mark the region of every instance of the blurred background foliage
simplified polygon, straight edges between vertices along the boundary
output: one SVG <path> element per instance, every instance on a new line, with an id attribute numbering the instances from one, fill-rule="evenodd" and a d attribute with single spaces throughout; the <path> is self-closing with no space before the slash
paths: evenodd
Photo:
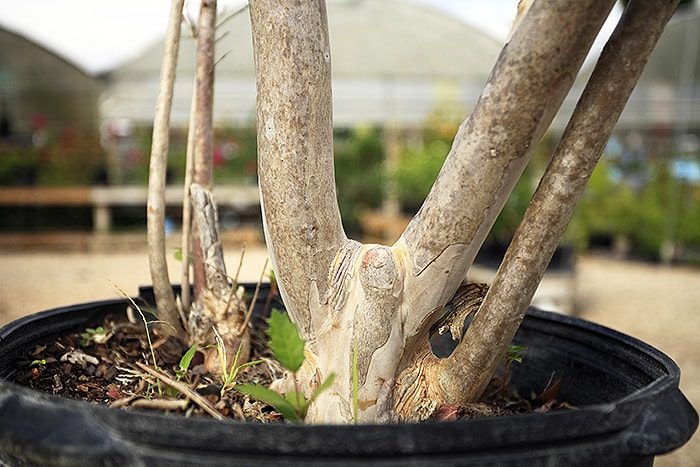
<path id="1" fill-rule="evenodd" d="M 672 239 L 676 246 L 676 257 L 700 263 L 700 185 L 672 175 L 673 153 L 650 153 L 640 157 L 629 157 L 618 150 L 606 151 L 594 173 L 578 206 L 563 242 L 581 251 L 591 248 L 606 248 L 645 259 L 659 260 L 667 239 Z M 375 127 L 361 127 L 335 131 L 336 176 L 339 204 L 346 229 L 351 236 L 362 236 L 361 212 L 381 210 L 388 182 L 395 185 L 403 215 L 410 215 L 418 210 L 440 170 L 458 126 L 437 112 L 422 128 L 402 131 L 400 156 L 395 170 L 390 172 L 385 161 L 385 131 Z M 46 143 L 40 147 L 24 144 L 0 144 L 0 185 L 54 185 L 101 184 L 107 182 L 105 151 L 97 139 L 73 131 L 66 130 L 47 134 Z M 216 184 L 256 184 L 256 137 L 254 128 L 221 128 L 216 130 L 214 158 Z M 540 144 L 496 222 L 486 245 L 506 245 L 518 225 L 556 144 L 557 138 L 548 134 Z M 122 184 L 146 184 L 151 136 L 151 128 L 136 128 L 122 149 L 123 167 Z M 168 183 L 182 183 L 186 148 L 186 130 L 180 129 L 172 132 Z"/>

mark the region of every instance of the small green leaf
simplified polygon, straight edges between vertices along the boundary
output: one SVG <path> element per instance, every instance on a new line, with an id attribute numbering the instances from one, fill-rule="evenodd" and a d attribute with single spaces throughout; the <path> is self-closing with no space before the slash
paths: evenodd
<path id="1" fill-rule="evenodd" d="M 37 360 L 33 360 L 30 364 L 30 366 L 45 366 L 47 362 L 46 361 L 45 359 L 41 359 Z"/>
<path id="2" fill-rule="evenodd" d="M 298 371 L 304 360 L 304 348 L 305 342 L 300 336 L 296 325 L 292 323 L 287 314 L 273 308 L 270 318 L 268 320 L 268 328 L 267 333 L 269 337 L 269 346 L 275 357 L 286 369 L 294 372 Z"/>
<path id="3" fill-rule="evenodd" d="M 291 391 L 283 396 L 288 401 L 295 411 L 301 418 L 305 417 L 307 411 L 311 401 L 307 401 L 303 393 L 295 391 Z"/>
<path id="4" fill-rule="evenodd" d="M 182 357 L 179 363 L 179 367 L 180 371 L 184 373 L 188 370 L 192 360 L 196 353 L 198 347 L 198 343 L 194 343 L 187 351 Z"/>
<path id="5" fill-rule="evenodd" d="M 507 356 L 507 360 L 522 363 L 522 357 L 521 352 L 527 349 L 526 347 L 517 345 L 511 345 L 508 350 Z"/>
<path id="6" fill-rule="evenodd" d="M 270 280 L 271 287 L 275 289 L 277 289 L 277 282 L 274 270 L 270 269 L 268 276 Z"/>
<path id="7" fill-rule="evenodd" d="M 240 384 L 235 387 L 235 389 L 242 393 L 268 404 L 272 406 L 288 420 L 294 422 L 301 422 L 301 419 L 290 402 L 281 395 L 274 391 L 262 386 L 251 384 Z"/>

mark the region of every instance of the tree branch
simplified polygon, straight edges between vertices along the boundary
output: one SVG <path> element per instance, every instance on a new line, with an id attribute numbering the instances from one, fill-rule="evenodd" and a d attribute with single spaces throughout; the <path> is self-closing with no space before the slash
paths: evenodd
<path id="1" fill-rule="evenodd" d="M 196 79 L 195 81 L 191 102 L 187 139 L 185 177 L 184 180 L 182 218 L 182 236 L 181 243 L 182 259 L 181 282 L 181 304 L 183 312 L 186 316 L 189 310 L 191 298 L 190 297 L 191 238 L 192 228 L 192 207 L 190 195 L 190 186 L 192 185 L 194 173 L 194 128 L 196 116 Z"/>
<path id="2" fill-rule="evenodd" d="M 505 46 L 471 116 L 461 125 L 449 154 L 436 181 L 423 205 L 394 247 L 406 260 L 404 323 L 408 349 L 416 348 L 426 336 L 437 311 L 453 296 L 537 144 L 570 88 L 587 52 L 614 2 L 590 0 L 572 2 L 564 0 L 535 1 L 514 32 L 510 43 Z"/>
<path id="3" fill-rule="evenodd" d="M 202 0 L 200 9 L 199 22 L 197 33 L 196 58 L 197 59 L 195 88 L 196 116 L 194 123 L 194 182 L 209 190 L 212 186 L 213 110 L 214 62 L 216 12 L 217 4 L 216 0 Z M 201 250 L 196 223 L 192 230 L 193 278 L 195 297 L 197 300 L 206 286 L 206 273 L 204 263 L 204 256 Z"/>
<path id="4" fill-rule="evenodd" d="M 592 43 L 615 1 L 574 1 L 535 1 L 513 34 L 512 40 L 504 48 L 472 114 L 460 127 L 450 152 L 436 181 L 418 214 L 413 219 L 402 236 L 411 254 L 413 275 L 418 275 L 450 246 L 461 245 L 466 257 L 450 274 L 459 276 L 448 296 L 453 292 L 463 277 L 540 139 L 567 94 Z"/>
<path id="5" fill-rule="evenodd" d="M 626 9 L 614 33 L 608 42 L 590 79 L 549 165 L 538 187 L 481 307 L 462 342 L 452 356 L 441 363 L 441 384 L 452 399 L 447 402 L 460 403 L 476 399 L 480 396 L 520 325 L 526 310 L 565 229 L 575 207 L 614 127 L 664 27 L 676 8 L 679 0 L 663 0 L 655 1 L 633 0 Z"/>
<path id="6" fill-rule="evenodd" d="M 272 264 L 279 280 L 280 290 L 290 315 L 307 338 L 311 327 L 311 309 L 327 299 L 329 269 L 340 247 L 347 241 L 342 228 L 336 197 L 333 158 L 330 48 L 328 36 L 325 1 L 289 2 L 285 0 L 255 0 L 250 3 L 256 73 L 259 176 L 265 233 Z"/>
<path id="7" fill-rule="evenodd" d="M 160 319 L 168 323 L 163 329 L 173 332 L 180 337 L 184 337 L 184 330 L 180 321 L 168 274 L 165 246 L 164 219 L 165 215 L 165 192 L 168 147 L 169 149 L 169 125 L 182 17 L 183 0 L 173 0 L 165 42 L 165 51 L 161 71 L 160 88 L 156 106 L 150 163 L 147 208 L 147 237 L 151 278 Z"/>

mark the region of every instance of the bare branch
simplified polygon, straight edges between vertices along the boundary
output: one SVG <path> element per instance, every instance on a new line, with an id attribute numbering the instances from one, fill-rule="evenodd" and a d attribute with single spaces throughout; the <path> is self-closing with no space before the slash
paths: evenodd
<path id="1" fill-rule="evenodd" d="M 461 126 L 439 176 L 421 209 L 408 226 L 403 237 L 412 256 L 412 273 L 417 276 L 451 246 L 462 245 L 464 257 L 459 266 L 451 270 L 450 275 L 460 276 L 447 296 L 452 294 L 466 272 L 537 144 L 568 92 L 592 43 L 614 2 L 591 0 L 573 1 L 536 1 L 530 8 L 501 54 L 472 114 Z"/>
<path id="2" fill-rule="evenodd" d="M 246 3 L 246 4 L 234 10 L 216 25 L 217 29 L 221 27 L 227 23 L 229 21 L 235 17 L 245 12 L 249 7 L 248 3 Z"/>
<path id="3" fill-rule="evenodd" d="M 610 135 L 665 25 L 676 8 L 678 1 L 655 1 L 633 0 L 628 6 L 613 35 L 608 42 L 578 104 L 552 160 L 529 206 L 480 309 L 468 330 L 464 340 L 451 357 L 442 364 L 442 384 L 449 396 L 461 399 L 450 402 L 460 403 L 478 398 L 514 336 L 565 228 Z"/>
<path id="4" fill-rule="evenodd" d="M 187 314 L 190 304 L 190 271 L 191 263 L 190 259 L 191 247 L 191 236 L 192 228 L 190 187 L 192 183 L 194 174 L 194 128 L 196 116 L 196 87 L 193 87 L 190 112 L 187 140 L 185 177 L 184 181 L 182 219 L 182 237 L 181 241 L 182 261 L 181 286 L 181 304 L 183 312 Z"/>
<path id="5" fill-rule="evenodd" d="M 311 302 L 325 302 L 328 291 L 328 275 L 331 264 L 340 248 L 347 240 L 343 231 L 336 197 L 333 160 L 330 49 L 325 5 L 324 1 L 289 2 L 285 0 L 255 0 L 250 2 L 257 86 L 257 119 L 260 191 L 266 239 L 273 267 L 279 280 L 280 290 L 290 315 L 307 338 L 311 325 Z"/>
<path id="6" fill-rule="evenodd" d="M 194 124 L 194 182 L 206 189 L 211 189 L 212 183 L 213 112 L 214 61 L 216 9 L 217 4 L 216 0 L 202 0 L 201 4 L 197 37 L 196 55 L 197 59 L 196 72 L 196 116 Z M 199 246 L 200 245 L 196 224 L 193 228 L 193 238 L 192 242 L 193 262 L 192 266 L 195 296 L 199 297 L 206 283 L 206 272 L 204 268 L 204 256 Z"/>
<path id="7" fill-rule="evenodd" d="M 165 51 L 161 70 L 160 87 L 155 113 L 152 146 L 149 170 L 149 180 L 147 210 L 147 235 L 150 271 L 158 310 L 160 318 L 168 323 L 179 337 L 184 336 L 184 330 L 179 320 L 177 309 L 168 274 L 165 246 L 164 220 L 165 216 L 165 192 L 167 160 L 169 144 L 169 126 L 181 25 L 184 0 L 173 0 L 165 42 Z"/>
<path id="8" fill-rule="evenodd" d="M 225 58 L 230 54 L 231 50 L 229 50 L 225 52 L 217 59 L 216 59 L 213 65 L 213 67 L 215 67 Z"/>

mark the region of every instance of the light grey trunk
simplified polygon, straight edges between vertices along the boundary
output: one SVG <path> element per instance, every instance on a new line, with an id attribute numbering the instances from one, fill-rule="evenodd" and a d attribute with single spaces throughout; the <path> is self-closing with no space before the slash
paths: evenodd
<path id="1" fill-rule="evenodd" d="M 424 418 L 410 401 L 417 395 L 430 398 L 438 405 L 453 396 L 453 387 L 416 385 L 411 370 L 424 371 L 417 361 L 424 359 L 428 332 L 441 315 L 444 305 L 454 296 L 483 241 L 537 144 L 570 88 L 586 54 L 614 2 L 594 0 L 534 2 L 504 48 L 471 116 L 462 124 L 443 167 L 425 203 L 394 246 L 364 245 L 348 239 L 344 234 L 337 205 L 333 172 L 330 50 L 324 1 L 250 0 L 258 97 L 257 116 L 260 185 L 266 241 L 288 312 L 307 340 L 307 359 L 297 378 L 307 393 L 332 373 L 336 374 L 335 384 L 309 409 L 308 422 L 345 423 L 353 419 L 352 356 L 357 351 L 359 382 L 359 421 L 374 422 L 397 416 L 404 419 Z M 483 289 L 477 288 L 459 311 L 473 311 L 483 300 Z M 486 353 L 502 355 L 503 347 L 484 347 Z M 608 139 L 604 132 L 593 137 L 596 142 Z M 431 404 L 422 404 L 422 411 L 429 411 Z"/>

